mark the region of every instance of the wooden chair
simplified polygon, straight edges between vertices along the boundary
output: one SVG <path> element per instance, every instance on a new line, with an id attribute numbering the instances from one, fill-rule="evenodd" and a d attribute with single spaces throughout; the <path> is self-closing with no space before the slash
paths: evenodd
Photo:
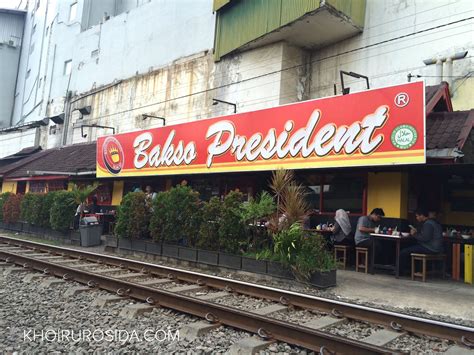
<path id="1" fill-rule="evenodd" d="M 421 277 L 422 281 L 425 282 L 427 275 L 427 263 L 431 261 L 432 263 L 432 268 L 431 272 L 433 273 L 436 271 L 434 266 L 436 261 L 440 261 L 442 264 L 442 278 L 444 278 L 446 266 L 446 256 L 443 254 L 425 254 L 411 253 L 411 276 L 412 280 L 415 280 L 415 277 Z M 416 271 L 416 262 L 421 260 L 422 268 L 421 272 Z"/>
<path id="2" fill-rule="evenodd" d="M 358 272 L 359 268 L 363 269 L 365 273 L 368 273 L 368 269 L 369 255 L 368 248 L 360 247 L 356 247 L 356 272 Z M 361 264 L 362 260 L 363 258 L 363 264 L 362 262 Z"/>
<path id="3" fill-rule="evenodd" d="M 335 260 L 338 265 L 342 265 L 342 267 L 345 271 L 346 267 L 349 253 L 348 253 L 351 248 L 351 246 L 347 245 L 334 245 L 334 256 Z"/>

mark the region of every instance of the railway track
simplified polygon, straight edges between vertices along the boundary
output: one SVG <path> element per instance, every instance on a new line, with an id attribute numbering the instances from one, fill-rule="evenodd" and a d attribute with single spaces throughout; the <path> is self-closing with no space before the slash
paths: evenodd
<path id="1" fill-rule="evenodd" d="M 136 299 L 152 305 L 168 308 L 203 318 L 212 323 L 218 323 L 254 333 L 265 339 L 273 339 L 323 353 L 376 354 L 396 353 L 397 351 L 387 346 L 392 341 L 402 336 L 417 335 L 444 339 L 456 344 L 448 348 L 448 353 L 469 353 L 469 348 L 473 348 L 474 328 L 440 322 L 362 306 L 224 278 L 112 256 L 59 247 L 7 237 L 0 237 L 0 259 L 23 267 L 109 291 L 124 297 Z M 370 336 L 357 340 L 337 335 L 333 330 L 347 321 L 368 323 L 376 329 Z M 252 310 L 226 305 L 222 300 L 232 296 L 267 300 L 269 304 L 261 309 Z M 284 310 L 292 311 L 308 310 L 316 314 L 315 318 L 302 324 L 280 320 L 273 316 Z"/>

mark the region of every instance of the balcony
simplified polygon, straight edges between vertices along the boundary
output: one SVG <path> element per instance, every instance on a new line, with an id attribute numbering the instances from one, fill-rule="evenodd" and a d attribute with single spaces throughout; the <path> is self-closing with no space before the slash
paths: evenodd
<path id="1" fill-rule="evenodd" d="M 217 14 L 215 41 L 215 59 L 217 60 L 230 53 L 254 48 L 280 41 L 285 41 L 293 45 L 309 49 L 316 49 L 356 35 L 363 30 L 365 13 L 366 0 L 214 0 L 214 10 Z"/>

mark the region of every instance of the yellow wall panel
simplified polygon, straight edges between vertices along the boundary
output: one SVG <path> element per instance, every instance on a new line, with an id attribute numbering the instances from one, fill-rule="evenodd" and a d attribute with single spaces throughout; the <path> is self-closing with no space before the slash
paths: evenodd
<path id="1" fill-rule="evenodd" d="M 407 177 L 406 173 L 395 172 L 385 173 L 369 173 L 368 178 L 368 189 L 367 204 L 368 214 L 373 209 L 378 207 L 383 208 L 386 216 L 394 218 L 407 218 Z"/>
<path id="2" fill-rule="evenodd" d="M 17 182 L 15 181 L 3 181 L 2 188 L 2 193 L 9 192 L 16 193 L 17 191 Z"/>
<path id="3" fill-rule="evenodd" d="M 112 200 L 111 204 L 115 206 L 120 204 L 123 197 L 124 183 L 124 181 L 114 181 L 113 184 L 113 189 Z"/>

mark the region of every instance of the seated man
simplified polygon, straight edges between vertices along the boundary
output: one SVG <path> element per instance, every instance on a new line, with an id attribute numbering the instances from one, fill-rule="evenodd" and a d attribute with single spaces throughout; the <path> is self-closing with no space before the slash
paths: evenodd
<path id="1" fill-rule="evenodd" d="M 375 208 L 368 216 L 363 216 L 358 219 L 355 235 L 355 241 L 356 247 L 361 247 L 370 248 L 372 244 L 370 234 L 375 232 L 376 225 L 385 215 L 383 209 L 379 208 Z"/>
<path id="2" fill-rule="evenodd" d="M 411 260 L 411 253 L 430 254 L 437 254 L 443 252 L 443 246 L 442 227 L 436 220 L 428 217 L 429 215 L 428 211 L 419 208 L 415 213 L 416 220 L 421 224 L 421 233 L 412 227 L 410 234 L 415 237 L 417 243 L 409 247 L 402 249 L 400 253 L 400 271 L 408 271 Z"/>

